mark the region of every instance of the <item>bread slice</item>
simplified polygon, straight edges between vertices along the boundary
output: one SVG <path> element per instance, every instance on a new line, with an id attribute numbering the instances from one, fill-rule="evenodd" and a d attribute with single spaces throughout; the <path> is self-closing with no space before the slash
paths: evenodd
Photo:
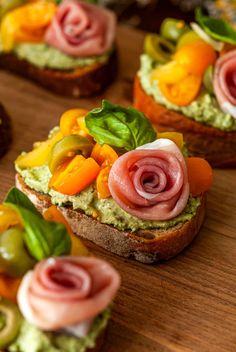
<path id="1" fill-rule="evenodd" d="M 113 81 L 116 75 L 118 66 L 117 52 L 115 49 L 106 63 L 99 63 L 70 71 L 66 71 L 46 69 L 39 68 L 23 59 L 19 59 L 16 55 L 12 53 L 0 55 L 0 69 L 4 69 L 31 80 L 39 84 L 50 91 L 60 95 L 71 97 L 85 97 L 100 93 L 104 89 Z"/>
<path id="2" fill-rule="evenodd" d="M 184 116 L 183 114 L 169 110 L 155 101 L 153 97 L 146 94 L 142 87 L 138 77 L 136 77 L 134 85 L 134 107 L 144 113 L 156 126 L 159 131 L 177 131 L 182 132 L 190 154 L 205 158 L 215 167 L 236 167 L 236 132 L 228 132 L 215 128 L 203 124 Z"/>
<path id="3" fill-rule="evenodd" d="M 4 155 L 7 151 L 10 145 L 12 139 L 11 132 L 11 127 L 10 118 L 9 118 L 7 113 L 1 103 L 0 106 L 0 157 Z"/>
<path id="4" fill-rule="evenodd" d="M 84 214 L 83 212 L 66 207 L 59 207 L 59 208 L 69 223 L 74 233 L 81 237 L 91 241 L 104 248 L 123 257 L 129 258 L 133 258 L 143 263 L 153 263 L 163 259 L 168 259 L 175 256 L 190 244 L 199 231 L 204 219 L 205 213 L 206 194 L 201 196 L 201 204 L 198 208 L 196 215 L 191 220 L 168 229 L 169 230 L 154 230 L 156 229 L 143 230 L 133 233 L 129 231 L 120 231 L 112 226 L 101 223 L 95 219 Z M 50 196 L 37 192 L 28 187 L 21 176 L 17 173 L 16 178 L 16 186 L 27 195 L 41 213 L 51 206 L 51 201 Z"/>

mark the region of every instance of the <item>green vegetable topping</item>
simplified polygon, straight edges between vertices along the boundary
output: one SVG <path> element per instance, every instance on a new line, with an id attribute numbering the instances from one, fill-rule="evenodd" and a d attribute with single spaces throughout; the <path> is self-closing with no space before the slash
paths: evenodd
<path id="1" fill-rule="evenodd" d="M 167 18 L 161 23 L 160 33 L 163 37 L 174 42 L 177 42 L 180 37 L 187 31 L 189 30 L 189 28 L 184 21 L 172 18 Z"/>
<path id="2" fill-rule="evenodd" d="M 211 64 L 207 69 L 204 74 L 203 81 L 203 83 L 205 87 L 210 94 L 214 94 L 213 81 L 213 76 L 214 74 L 213 67 Z"/>
<path id="3" fill-rule="evenodd" d="M 86 126 L 98 144 L 108 144 L 111 146 L 124 149 L 128 151 L 135 149 L 140 146 L 147 143 L 152 142 L 156 139 L 156 133 L 150 122 L 144 115 L 144 114 L 131 107 L 126 108 L 110 103 L 109 101 L 103 100 L 101 108 L 98 108 L 91 111 L 86 115 L 85 120 Z"/>
<path id="4" fill-rule="evenodd" d="M 6 273 L 10 276 L 15 277 L 21 277 L 29 270 L 34 266 L 35 262 L 29 255 L 24 246 L 24 238 L 25 234 L 24 230 L 16 227 L 12 227 L 3 233 L 0 237 L 0 271 Z"/>
<path id="5" fill-rule="evenodd" d="M 0 17 L 2 17 L 8 12 L 19 6 L 24 5 L 25 2 L 26 4 L 26 0 L 1 0 L 0 3 Z"/>
<path id="6" fill-rule="evenodd" d="M 69 158 L 77 154 L 81 154 L 85 157 L 87 157 L 91 154 L 93 147 L 93 145 L 91 141 L 87 138 L 82 136 L 76 135 L 68 135 L 70 136 L 66 136 L 61 140 L 54 145 L 51 151 L 49 161 L 49 168 L 52 173 L 54 173 L 58 166 L 59 166 Z"/>
<path id="7" fill-rule="evenodd" d="M 236 30 L 227 22 L 221 19 L 212 18 L 212 17 L 205 16 L 200 8 L 196 8 L 196 20 L 205 32 L 213 38 L 217 40 L 235 45 L 236 45 Z"/>
<path id="8" fill-rule="evenodd" d="M 9 192 L 5 200 L 5 203 L 10 206 L 18 212 L 24 225 L 24 241 L 28 250 L 32 257 L 39 261 L 51 256 L 58 256 L 68 254 L 70 253 L 71 245 L 70 238 L 64 225 L 57 223 L 44 220 L 41 214 L 36 209 L 27 197 L 22 192 L 15 188 L 12 188 Z"/>
<path id="9" fill-rule="evenodd" d="M 20 313 L 16 305 L 13 303 L 0 297 L 0 349 L 8 347 L 11 342 L 14 341 L 17 336 L 21 326 L 22 318 Z"/>
<path id="10" fill-rule="evenodd" d="M 164 63 L 170 60 L 171 60 L 171 56 L 174 52 L 175 50 L 175 46 L 170 42 L 164 38 L 156 34 L 149 34 L 145 37 L 144 46 L 144 51 L 155 60 L 161 63 Z"/>

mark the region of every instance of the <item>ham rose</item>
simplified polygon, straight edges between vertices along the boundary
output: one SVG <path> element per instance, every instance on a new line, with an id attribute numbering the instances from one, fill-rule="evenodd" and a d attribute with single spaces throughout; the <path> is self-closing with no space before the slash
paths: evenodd
<path id="1" fill-rule="evenodd" d="M 18 292 L 18 302 L 20 310 L 27 321 L 43 330 L 55 330 L 77 325 L 95 318 L 100 313 L 110 304 L 116 293 L 120 284 L 120 279 L 119 275 L 113 267 L 103 260 L 90 257 L 58 257 L 45 260 L 36 265 L 34 271 L 30 271 L 24 276 Z"/>
<path id="2" fill-rule="evenodd" d="M 236 118 L 236 49 L 227 53 L 218 59 L 216 63 L 213 82 L 214 88 L 215 93 L 219 104 L 222 110 Z"/>
<path id="3" fill-rule="evenodd" d="M 110 11 L 94 5 L 88 4 L 82 1 L 72 0 L 65 0 L 58 8 L 56 15 L 46 32 L 45 37 L 46 43 L 58 49 L 66 54 L 78 57 L 90 56 L 103 54 L 110 50 L 114 41 L 116 24 L 115 15 Z"/>
<path id="4" fill-rule="evenodd" d="M 173 218 L 181 213 L 186 206 L 189 196 L 189 188 L 186 165 L 183 155 L 175 143 L 168 139 L 159 139 L 153 142 L 126 153 L 116 160 L 111 169 L 109 177 L 109 188 L 112 196 L 119 206 L 127 212 L 139 218 L 146 220 L 167 220 Z"/>

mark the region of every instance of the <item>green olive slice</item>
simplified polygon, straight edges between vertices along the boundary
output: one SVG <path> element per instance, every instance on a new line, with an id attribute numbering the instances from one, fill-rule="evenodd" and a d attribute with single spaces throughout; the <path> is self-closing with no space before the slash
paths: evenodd
<path id="1" fill-rule="evenodd" d="M 93 143 L 87 138 L 82 136 L 76 135 L 70 135 L 65 137 L 61 140 L 55 144 L 51 151 L 51 153 L 49 159 L 48 165 L 51 172 L 53 174 L 59 165 L 60 165 L 69 158 L 77 154 L 81 154 L 85 157 L 91 156 L 90 155 L 92 151 L 93 145 Z"/>
<path id="2" fill-rule="evenodd" d="M 213 67 L 211 64 L 206 70 L 204 74 L 203 81 L 203 83 L 205 87 L 210 94 L 213 94 L 214 93 L 213 82 Z"/>
<path id="3" fill-rule="evenodd" d="M 171 55 L 173 54 L 175 50 L 175 46 L 170 42 L 164 38 L 158 35 L 154 34 L 150 34 L 146 36 L 144 44 L 144 51 L 155 60 L 161 63 L 165 63 L 171 59 Z"/>
<path id="4" fill-rule="evenodd" d="M 176 43 L 178 40 L 189 28 L 184 21 L 172 18 L 167 18 L 162 22 L 160 30 L 160 34 L 165 38 Z"/>
<path id="5" fill-rule="evenodd" d="M 22 317 L 19 310 L 15 304 L 7 300 L 0 297 L 0 348 L 4 348 L 8 347 L 10 343 L 14 341 L 18 334 L 21 325 Z"/>
<path id="6" fill-rule="evenodd" d="M 27 1 L 23 0 L 1 0 L 0 3 L 0 17 L 4 16 L 5 14 L 11 10 L 15 9 L 14 8 L 24 4 Z"/>
<path id="7" fill-rule="evenodd" d="M 29 270 L 34 266 L 35 262 L 30 256 L 24 246 L 24 230 L 17 227 L 12 227 L 3 233 L 0 237 L 0 272 L 6 273 L 8 275 L 12 277 L 21 277 Z"/>

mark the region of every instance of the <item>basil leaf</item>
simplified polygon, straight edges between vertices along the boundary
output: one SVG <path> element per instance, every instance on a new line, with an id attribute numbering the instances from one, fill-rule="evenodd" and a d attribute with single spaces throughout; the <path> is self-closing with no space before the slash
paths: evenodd
<path id="1" fill-rule="evenodd" d="M 40 217 L 42 217 L 41 213 L 38 211 L 34 205 L 30 200 L 25 194 L 15 187 L 14 187 L 10 189 L 6 197 L 4 202 L 7 203 L 11 203 L 15 205 L 18 205 L 26 209 L 39 216 Z"/>
<path id="2" fill-rule="evenodd" d="M 140 112 L 132 107 L 124 108 L 118 105 L 115 105 L 103 99 L 102 108 L 98 108 L 91 111 L 86 115 L 85 120 L 86 126 L 97 143 L 102 144 L 108 144 L 113 147 L 122 148 L 128 151 L 147 143 L 152 142 L 156 139 L 156 132 L 147 118 Z"/>
<path id="3" fill-rule="evenodd" d="M 222 19 L 213 18 L 208 16 L 203 15 L 201 8 L 197 8 L 195 14 L 196 20 L 205 32 L 213 38 L 217 40 L 235 45 L 236 43 L 236 32 L 232 26 L 228 23 Z"/>
<path id="4" fill-rule="evenodd" d="M 25 229 L 24 241 L 31 256 L 39 261 L 52 256 L 57 256 L 69 254 L 71 247 L 71 241 L 65 226 L 59 223 L 51 222 L 44 220 L 42 216 L 26 196 L 22 192 L 15 188 L 11 189 L 6 198 L 4 203 L 16 210 L 20 216 Z"/>

